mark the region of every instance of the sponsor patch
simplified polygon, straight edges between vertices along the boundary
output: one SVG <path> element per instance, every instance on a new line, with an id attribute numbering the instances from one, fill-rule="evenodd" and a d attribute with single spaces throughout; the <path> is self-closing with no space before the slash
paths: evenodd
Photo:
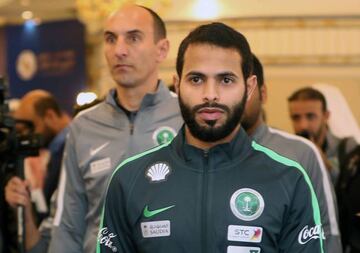
<path id="1" fill-rule="evenodd" d="M 170 166 L 166 163 L 162 162 L 158 162 L 149 167 L 146 171 L 145 174 L 150 180 L 150 182 L 161 182 L 166 180 L 166 178 L 171 172 Z"/>
<path id="2" fill-rule="evenodd" d="M 92 162 L 90 164 L 90 168 L 91 174 L 96 174 L 107 170 L 111 168 L 111 161 L 110 157 L 108 157 L 106 158 Z"/>
<path id="3" fill-rule="evenodd" d="M 227 253 L 260 253 L 261 251 L 262 250 L 258 247 L 253 247 L 237 246 L 228 246 L 227 251 Z"/>
<path id="4" fill-rule="evenodd" d="M 114 252 L 117 252 L 117 247 L 112 244 L 114 244 L 112 240 L 112 239 L 116 237 L 117 235 L 113 233 L 110 233 L 107 227 L 105 227 L 101 229 L 98 234 L 98 242 L 103 245 L 111 249 L 113 253 Z"/>
<path id="5" fill-rule="evenodd" d="M 264 200 L 261 194 L 254 189 L 246 188 L 242 188 L 233 193 L 230 200 L 230 206 L 233 213 L 239 219 L 247 221 L 251 221 L 256 219 L 261 216 L 265 206 Z"/>
<path id="6" fill-rule="evenodd" d="M 170 227 L 170 221 L 168 220 L 163 220 L 161 221 L 143 222 L 139 225 L 141 225 L 142 236 L 145 238 L 161 237 L 165 237 L 170 236 L 171 232 Z"/>
<path id="7" fill-rule="evenodd" d="M 176 135 L 176 131 L 172 128 L 167 126 L 163 126 L 158 128 L 154 131 L 154 132 L 152 137 L 155 144 L 155 145 L 159 145 L 164 144 L 170 142 Z"/>
<path id="8" fill-rule="evenodd" d="M 233 225 L 229 225 L 228 228 L 228 240 L 230 241 L 247 242 L 251 242 L 258 243 L 262 241 L 263 227 L 245 226 Z"/>
<path id="9" fill-rule="evenodd" d="M 313 227 L 308 228 L 310 227 L 307 224 L 300 232 L 298 236 L 298 242 L 301 244 L 305 244 L 311 240 L 319 239 L 321 235 L 324 240 L 325 238 L 321 225 L 317 225 Z"/>

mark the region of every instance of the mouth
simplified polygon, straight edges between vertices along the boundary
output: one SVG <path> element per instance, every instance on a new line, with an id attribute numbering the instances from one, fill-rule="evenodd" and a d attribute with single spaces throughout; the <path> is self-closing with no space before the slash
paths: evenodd
<path id="1" fill-rule="evenodd" d="M 115 70 L 119 70 L 121 71 L 128 70 L 132 68 L 133 68 L 133 66 L 128 64 L 116 64 L 114 67 Z"/>
<path id="2" fill-rule="evenodd" d="M 217 108 L 203 108 L 199 110 L 197 112 L 201 119 L 205 121 L 212 121 L 220 119 L 224 113 L 225 112 L 221 109 Z"/>

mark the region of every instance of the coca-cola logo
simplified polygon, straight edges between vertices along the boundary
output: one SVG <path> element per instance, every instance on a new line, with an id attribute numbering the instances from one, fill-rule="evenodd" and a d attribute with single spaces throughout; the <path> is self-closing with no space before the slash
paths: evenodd
<path id="1" fill-rule="evenodd" d="M 109 232 L 107 227 L 104 227 L 99 231 L 98 238 L 99 243 L 104 245 L 109 248 L 114 252 L 117 252 L 117 250 L 116 246 L 114 246 L 112 241 L 111 240 L 111 239 L 116 237 L 117 235 L 114 234 Z"/>
<path id="2" fill-rule="evenodd" d="M 313 227 L 308 228 L 310 227 L 307 224 L 300 232 L 298 236 L 298 242 L 301 244 L 305 244 L 311 240 L 314 239 L 319 239 L 321 235 L 324 238 L 322 231 L 322 227 L 321 225 L 317 225 Z"/>

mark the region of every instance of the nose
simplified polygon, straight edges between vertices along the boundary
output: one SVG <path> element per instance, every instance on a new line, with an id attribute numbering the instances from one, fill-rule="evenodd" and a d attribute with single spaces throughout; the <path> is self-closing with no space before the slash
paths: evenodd
<path id="1" fill-rule="evenodd" d="M 309 124 L 308 120 L 304 117 L 300 117 L 300 119 L 296 122 L 295 126 L 296 130 L 296 132 L 307 131 L 309 130 Z"/>
<path id="2" fill-rule="evenodd" d="M 125 39 L 120 36 L 117 39 L 115 46 L 115 55 L 120 58 L 125 57 L 128 55 L 128 47 L 126 42 Z"/>
<path id="3" fill-rule="evenodd" d="M 203 87 L 203 100 L 206 102 L 217 102 L 219 99 L 219 95 L 218 88 L 215 81 L 209 80 L 208 80 Z"/>

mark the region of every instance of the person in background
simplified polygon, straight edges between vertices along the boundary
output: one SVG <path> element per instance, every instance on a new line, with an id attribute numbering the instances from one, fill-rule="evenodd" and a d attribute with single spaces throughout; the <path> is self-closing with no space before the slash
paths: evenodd
<path id="1" fill-rule="evenodd" d="M 49 93 L 43 90 L 33 90 L 24 95 L 20 102 L 19 106 L 14 113 L 14 118 L 32 123 L 34 127 L 34 133 L 40 134 L 43 138 L 43 145 L 49 151 L 50 159 L 48 163 L 44 182 L 44 186 L 41 193 L 39 201 L 45 200 L 45 206 L 49 209 L 51 197 L 55 191 L 59 180 L 62 156 L 65 143 L 65 139 L 67 132 L 67 127 L 71 120 L 67 113 L 62 110 L 54 97 Z M 38 244 L 40 240 L 41 230 L 38 229 L 39 220 L 33 207 L 31 201 L 31 188 L 29 180 L 23 180 L 16 176 L 12 176 L 7 183 L 5 189 L 5 197 L 8 204 L 14 208 L 19 205 L 25 206 L 26 242 L 26 251 L 40 246 Z M 28 134 L 28 129 L 21 124 L 17 126 L 19 133 Z"/>
<path id="2" fill-rule="evenodd" d="M 66 143 L 63 163 L 64 167 L 59 186 L 57 208 L 49 251 L 50 253 L 67 252 L 83 252 L 90 253 L 95 252 L 97 236 L 104 195 L 110 176 L 121 161 L 130 156 L 160 144 L 169 142 L 176 134 L 182 123 L 176 96 L 173 95 L 159 78 L 158 73 L 159 64 L 168 56 L 169 42 L 166 38 L 166 31 L 164 23 L 154 11 L 138 5 L 124 5 L 118 10 L 111 14 L 105 23 L 104 32 L 104 52 L 110 72 L 117 85 L 108 94 L 104 101 L 89 109 L 81 112 L 77 115 L 70 126 L 69 136 Z"/>
<path id="3" fill-rule="evenodd" d="M 266 102 L 268 93 L 266 83 L 264 79 L 264 73 L 262 64 L 257 57 L 253 54 L 254 67 L 253 74 L 257 76 L 257 87 L 252 96 L 247 102 L 245 111 L 241 123 L 248 134 L 258 143 L 272 149 L 278 153 L 298 162 L 307 172 L 313 184 L 316 195 L 320 206 L 321 218 L 326 240 L 324 242 L 325 252 L 332 253 L 340 253 L 342 252 L 339 228 L 337 220 L 336 203 L 333 188 L 323 161 L 319 152 L 313 143 L 303 138 L 270 127 L 264 122 L 263 115 L 263 106 Z"/>
<path id="4" fill-rule="evenodd" d="M 252 54 L 245 37 L 230 27 L 220 23 L 213 23 L 197 27 L 181 42 L 177 56 L 175 86 L 178 94 L 181 111 L 185 124 L 173 141 L 136 155 L 122 162 L 113 174 L 108 189 L 98 239 L 97 253 L 113 252 L 132 253 L 175 253 L 186 252 L 227 253 L 244 252 L 254 253 L 267 252 L 317 253 L 323 252 L 320 213 L 312 185 L 304 169 L 296 162 L 281 156 L 271 150 L 251 141 L 241 126 L 240 122 L 246 102 L 256 88 L 256 76 L 252 74 Z"/>
<path id="5" fill-rule="evenodd" d="M 333 184 L 336 185 L 342 164 L 341 165 L 343 158 L 355 148 L 357 144 L 353 138 L 348 138 L 340 139 L 333 134 L 329 128 L 327 123 L 331 113 L 328 111 L 325 96 L 319 91 L 310 87 L 305 87 L 294 92 L 288 99 L 289 112 L 295 134 L 305 137 L 312 141 L 319 149 L 323 159 L 330 174 Z"/>

